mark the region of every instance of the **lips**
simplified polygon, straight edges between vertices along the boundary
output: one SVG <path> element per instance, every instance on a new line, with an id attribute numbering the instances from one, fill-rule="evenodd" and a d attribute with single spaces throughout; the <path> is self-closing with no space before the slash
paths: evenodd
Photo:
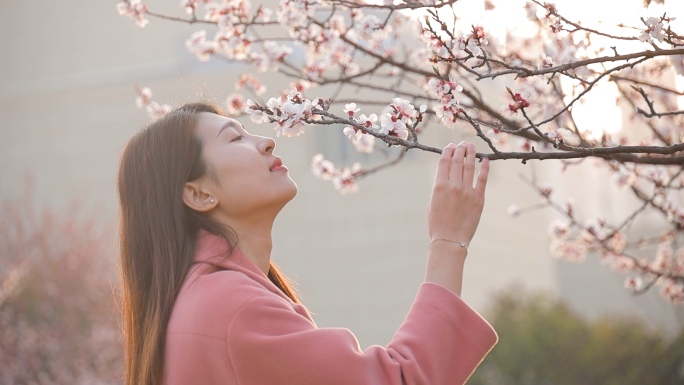
<path id="1" fill-rule="evenodd" d="M 280 167 L 282 167 L 282 160 L 278 157 L 276 157 L 276 158 L 269 170 L 272 171 Z"/>

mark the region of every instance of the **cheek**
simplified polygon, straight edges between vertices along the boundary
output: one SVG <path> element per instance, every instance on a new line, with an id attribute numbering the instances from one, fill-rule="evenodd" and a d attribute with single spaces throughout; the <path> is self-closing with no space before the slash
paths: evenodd
<path id="1" fill-rule="evenodd" d="M 222 195 L 226 195 L 229 199 L 235 199 L 243 201 L 248 200 L 252 197 L 256 197 L 263 196 L 267 190 L 266 186 L 268 183 L 269 171 L 258 167 L 259 165 L 247 160 L 243 158 L 239 161 L 234 159 L 232 163 L 226 163 L 221 167 L 217 169 L 218 176 L 221 183 Z"/>

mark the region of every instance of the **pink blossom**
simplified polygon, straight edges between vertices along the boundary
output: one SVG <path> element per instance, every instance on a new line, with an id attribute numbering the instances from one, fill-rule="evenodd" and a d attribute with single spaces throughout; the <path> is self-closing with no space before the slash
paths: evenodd
<path id="1" fill-rule="evenodd" d="M 320 79 L 320 78 L 325 71 L 324 67 L 321 66 L 316 64 L 310 64 L 312 65 L 307 65 L 303 70 L 303 72 L 307 79 L 314 80 Z"/>
<path id="2" fill-rule="evenodd" d="M 448 81 L 438 78 L 431 78 L 427 84 L 430 94 L 440 99 L 445 98 L 448 94 L 450 98 L 452 91 L 461 92 L 463 89 L 463 87 L 452 79 Z"/>
<path id="3" fill-rule="evenodd" d="M 553 241 L 562 241 L 566 239 L 569 233 L 570 227 L 568 223 L 564 221 L 558 219 L 551 222 L 549 226 L 549 230 L 548 231 L 549 235 Z"/>
<path id="4" fill-rule="evenodd" d="M 432 55 L 438 57 L 449 57 L 449 52 L 443 40 L 438 36 L 428 30 L 425 30 L 422 35 L 423 40 L 427 43 L 428 48 Z"/>
<path id="5" fill-rule="evenodd" d="M 486 136 L 492 140 L 492 142 L 496 144 L 505 145 L 508 141 L 508 134 L 504 133 L 501 131 L 497 129 L 491 129 L 487 131 Z"/>
<path id="6" fill-rule="evenodd" d="M 549 15 L 557 13 L 557 9 L 554 3 L 545 2 L 543 6 L 547 11 L 547 15 Z"/>
<path id="7" fill-rule="evenodd" d="M 530 1 L 527 1 L 524 8 L 525 8 L 526 14 L 528 19 L 532 21 L 536 21 L 538 20 L 537 11 L 537 4 L 534 3 Z"/>
<path id="8" fill-rule="evenodd" d="M 126 16 L 134 20 L 140 28 L 144 28 L 149 22 L 144 16 L 144 14 L 147 10 L 146 5 L 142 4 L 142 0 L 129 0 L 125 1 L 122 1 L 117 4 L 117 10 L 119 15 Z"/>
<path id="9" fill-rule="evenodd" d="M 642 287 L 643 283 L 641 277 L 627 277 L 624 282 L 624 287 L 635 291 L 639 290 Z"/>
<path id="10" fill-rule="evenodd" d="M 144 107 L 150 102 L 152 95 L 151 89 L 148 87 L 144 87 L 139 89 L 138 93 L 138 97 L 136 99 L 136 104 L 138 108 L 140 108 Z"/>
<path id="11" fill-rule="evenodd" d="M 146 106 L 146 110 L 148 115 L 151 119 L 157 119 L 165 115 L 172 110 L 172 106 L 165 104 L 160 104 L 154 101 L 150 101 Z"/>
<path id="12" fill-rule="evenodd" d="M 334 14 L 327 23 L 332 32 L 337 36 L 343 35 L 347 28 L 344 16 L 340 14 Z"/>
<path id="13" fill-rule="evenodd" d="M 683 226 L 684 226 L 684 208 L 682 207 L 680 207 L 676 209 L 674 213 L 674 220 L 679 224 Z"/>
<path id="14" fill-rule="evenodd" d="M 609 240 L 608 238 L 607 244 L 613 252 L 619 254 L 623 252 L 626 246 L 627 242 L 626 238 L 622 232 L 616 232 Z"/>
<path id="15" fill-rule="evenodd" d="M 456 124 L 458 117 L 459 113 L 463 111 L 457 99 L 450 98 L 446 100 L 443 99 L 441 103 L 433 107 L 433 111 L 443 124 L 450 128 L 454 128 Z"/>
<path id="16" fill-rule="evenodd" d="M 164 115 L 172 110 L 172 106 L 165 104 L 160 104 L 156 102 L 151 100 L 152 93 L 149 87 L 144 87 L 142 88 L 137 88 L 138 95 L 136 98 L 136 105 L 140 108 L 145 108 L 147 112 L 149 117 L 154 120 Z"/>
<path id="17" fill-rule="evenodd" d="M 627 169 L 628 168 L 621 167 L 616 174 L 617 176 L 617 184 L 622 187 L 628 187 L 633 186 L 637 179 L 636 173 Z"/>
<path id="18" fill-rule="evenodd" d="M 243 111 L 247 106 L 241 94 L 233 93 L 227 97 L 226 104 L 226 111 L 228 115 L 236 116 L 241 115 Z"/>
<path id="19" fill-rule="evenodd" d="M 352 192 L 356 192 L 358 189 L 355 178 L 362 172 L 360 164 L 356 163 L 350 168 L 346 167 L 336 168 L 333 163 L 325 159 L 322 154 L 318 154 L 313 157 L 311 165 L 313 174 L 317 177 L 324 180 L 331 180 L 335 188 L 343 195 Z"/>
<path id="20" fill-rule="evenodd" d="M 244 112 L 250 116 L 251 121 L 258 124 L 265 123 L 269 121 L 270 119 L 269 115 L 265 112 L 259 109 L 253 109 L 256 105 L 251 99 L 247 99 L 246 106 Z"/>
<path id="21" fill-rule="evenodd" d="M 264 42 L 264 51 L 268 56 L 271 61 L 276 62 L 281 62 L 292 52 L 292 48 L 285 45 L 280 45 L 275 42 L 271 41 Z"/>
<path id="22" fill-rule="evenodd" d="M 267 122 L 271 119 L 269 119 L 269 115 L 263 111 L 254 111 L 250 116 L 251 121 L 252 121 L 258 124 Z"/>
<path id="23" fill-rule="evenodd" d="M 608 253 L 607 257 L 605 262 L 609 265 L 610 269 L 618 271 L 629 271 L 633 270 L 636 266 L 636 262 L 632 258 L 622 255 L 612 253 Z"/>
<path id="24" fill-rule="evenodd" d="M 193 14 L 197 8 L 198 2 L 197 0 L 181 0 L 181 6 L 185 9 L 187 14 Z"/>
<path id="25" fill-rule="evenodd" d="M 553 64 L 553 59 L 552 57 L 547 55 L 544 53 L 541 54 L 541 59 L 540 68 L 547 69 L 553 67 L 554 63 Z"/>
<path id="26" fill-rule="evenodd" d="M 334 187 L 343 195 L 349 193 L 353 193 L 358 191 L 358 186 L 356 182 L 355 176 L 361 171 L 361 167 L 357 162 L 350 168 L 345 167 L 337 170 L 334 176 L 333 174 L 332 180 Z"/>
<path id="27" fill-rule="evenodd" d="M 411 119 L 416 116 L 416 112 L 414 106 L 407 100 L 400 98 L 393 98 L 393 104 L 391 105 L 394 109 L 397 116 L 404 121 L 404 123 L 408 125 L 412 123 Z"/>
<path id="28" fill-rule="evenodd" d="M 352 126 L 345 126 L 342 133 L 350 139 L 354 139 L 358 130 L 358 129 Z"/>
<path id="29" fill-rule="evenodd" d="M 256 14 L 256 19 L 258 22 L 267 23 L 271 21 L 272 13 L 273 15 L 273 10 L 270 9 L 262 6 L 258 10 Z"/>
<path id="30" fill-rule="evenodd" d="M 658 42 L 662 42 L 666 36 L 663 32 L 664 27 L 663 23 L 663 19 L 656 17 L 650 17 L 643 21 L 647 28 L 646 30 L 642 31 L 639 36 L 639 40 L 643 42 L 647 42 L 652 43 L 655 38 Z"/>
<path id="31" fill-rule="evenodd" d="M 553 188 L 550 184 L 546 183 L 543 183 L 539 185 L 539 188 L 540 194 L 546 198 L 549 198 L 552 192 L 553 192 Z"/>
<path id="32" fill-rule="evenodd" d="M 409 132 L 405 124 L 401 119 L 394 114 L 390 113 L 386 113 L 380 117 L 380 123 L 381 127 L 379 131 L 380 133 L 388 135 L 397 137 L 405 140 L 408 138 Z"/>
<path id="33" fill-rule="evenodd" d="M 371 135 L 367 134 L 360 130 L 355 127 L 347 126 L 343 129 L 343 133 L 351 140 L 355 147 L 357 151 L 367 153 L 371 153 L 374 148 L 375 138 Z"/>
<path id="34" fill-rule="evenodd" d="M 561 31 L 562 29 L 561 19 L 557 17 L 548 17 L 547 19 L 547 23 L 550 28 L 551 28 L 552 32 L 557 33 Z"/>
<path id="35" fill-rule="evenodd" d="M 378 127 L 379 126 L 375 123 L 379 120 L 376 114 L 373 113 L 368 116 L 364 115 L 366 114 L 361 114 L 358 119 L 360 124 L 369 129 L 377 129 Z"/>
<path id="36" fill-rule="evenodd" d="M 295 88 L 286 96 L 286 100 L 282 103 L 279 99 L 273 98 L 268 100 L 267 107 L 271 112 L 276 124 L 274 128 L 277 136 L 283 135 L 290 137 L 298 136 L 304 132 L 306 120 L 310 118 L 312 114 L 313 105 L 311 101 L 304 98 Z"/>
<path id="37" fill-rule="evenodd" d="M 267 102 L 267 108 L 275 112 L 281 108 L 282 104 L 282 99 L 278 98 L 271 97 Z"/>
<path id="38" fill-rule="evenodd" d="M 244 87 L 248 87 L 257 95 L 261 95 L 266 92 L 267 88 L 262 84 L 258 78 L 250 74 L 245 74 L 240 77 L 240 80 L 236 83 L 235 88 L 236 90 L 240 90 Z"/>
<path id="39" fill-rule="evenodd" d="M 330 161 L 326 160 L 322 154 L 318 154 L 313 157 L 311 165 L 313 174 L 317 177 L 324 180 L 330 180 L 334 174 L 335 170 L 334 164 Z"/>
<path id="40" fill-rule="evenodd" d="M 665 244 L 660 244 L 656 252 L 655 259 L 649 264 L 649 268 L 653 271 L 663 273 L 667 272 L 671 267 L 673 251 L 671 245 L 664 243 Z"/>
<path id="41" fill-rule="evenodd" d="M 310 88 L 311 88 L 311 82 L 304 80 L 300 79 L 295 82 L 291 83 L 290 82 L 289 88 L 292 89 L 296 89 L 298 92 L 302 93 Z"/>
<path id="42" fill-rule="evenodd" d="M 205 20 L 218 23 L 220 29 L 231 27 L 250 17 L 249 9 L 250 5 L 249 1 L 243 0 L 223 0 L 220 4 L 217 2 L 205 0 L 206 6 L 205 5 L 206 11 Z"/>
<path id="43" fill-rule="evenodd" d="M 675 282 L 671 279 L 666 279 L 664 283 L 660 286 L 662 287 L 661 291 L 661 295 L 670 300 L 678 303 L 684 301 L 684 284 Z"/>
<path id="44" fill-rule="evenodd" d="M 358 109 L 356 103 L 348 103 L 350 104 L 346 104 L 344 108 L 344 112 L 350 117 L 353 117 L 356 112 L 357 114 L 360 110 L 360 108 L 359 107 Z"/>
<path id="45" fill-rule="evenodd" d="M 507 209 L 507 214 L 514 218 L 519 216 L 520 212 L 520 207 L 515 204 L 510 204 L 508 208 Z"/>
<path id="46" fill-rule="evenodd" d="M 206 41 L 206 30 L 200 30 L 193 33 L 190 38 L 186 41 L 185 46 L 190 52 L 195 54 L 199 61 L 208 61 L 211 54 L 213 54 L 216 48 L 214 41 Z"/>
<path id="47" fill-rule="evenodd" d="M 368 40 L 372 38 L 377 29 L 383 28 L 380 19 L 376 16 L 371 14 L 364 17 L 361 21 L 360 25 L 358 29 L 359 36 L 363 39 Z"/>
<path id="48" fill-rule="evenodd" d="M 213 47 L 216 52 L 221 54 L 232 60 L 243 60 L 249 57 L 251 53 L 251 48 L 252 42 L 247 36 L 235 30 L 225 29 L 220 29 L 214 37 L 214 43 Z"/>
<path id="49" fill-rule="evenodd" d="M 512 93 L 512 102 L 506 105 L 502 108 L 507 115 L 511 115 L 516 113 L 522 108 L 528 108 L 531 104 L 529 100 L 529 95 L 524 95 L 518 92 Z"/>
<path id="50" fill-rule="evenodd" d="M 587 247 L 582 243 L 574 241 L 552 241 L 550 247 L 550 251 L 553 257 L 564 259 L 576 263 L 580 263 L 586 259 Z"/>
<path id="51" fill-rule="evenodd" d="M 586 242 L 590 243 L 602 239 L 606 236 L 606 230 L 604 221 L 600 219 L 596 220 L 587 220 L 583 226 L 582 230 L 580 233 L 580 239 Z"/>
<path id="52" fill-rule="evenodd" d="M 292 52 L 292 48 L 285 45 L 281 45 L 272 41 L 268 41 L 263 44 L 263 53 L 250 52 L 250 58 L 251 62 L 256 65 L 257 69 L 261 72 L 274 71 L 278 69 L 278 63 L 283 62 L 288 55 Z"/>
<path id="53" fill-rule="evenodd" d="M 296 28 L 306 25 L 308 19 L 314 16 L 315 8 L 314 6 L 317 1 L 284 0 L 279 2 L 277 13 L 277 19 L 280 24 L 288 27 L 288 31 L 292 37 L 296 37 Z"/>
<path id="54" fill-rule="evenodd" d="M 359 131 L 356 135 L 352 140 L 356 150 L 363 153 L 372 153 L 374 149 L 375 141 L 375 137 L 369 134 L 364 133 Z"/>
<path id="55" fill-rule="evenodd" d="M 268 55 L 258 52 L 250 52 L 249 57 L 249 62 L 260 72 L 265 72 L 269 71 L 272 67 L 272 63 L 269 59 Z"/>

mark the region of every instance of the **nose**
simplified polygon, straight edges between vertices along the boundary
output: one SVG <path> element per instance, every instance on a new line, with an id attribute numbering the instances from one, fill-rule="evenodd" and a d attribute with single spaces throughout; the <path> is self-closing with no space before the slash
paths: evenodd
<path id="1" fill-rule="evenodd" d="M 274 139 L 270 137 L 262 137 L 262 141 L 261 139 L 259 146 L 260 146 L 260 151 L 267 154 L 272 153 L 276 145 L 276 143 Z"/>

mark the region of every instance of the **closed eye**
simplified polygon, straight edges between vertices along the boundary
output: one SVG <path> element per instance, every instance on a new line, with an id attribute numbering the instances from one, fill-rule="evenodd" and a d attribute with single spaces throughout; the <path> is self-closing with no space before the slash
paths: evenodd
<path id="1" fill-rule="evenodd" d="M 243 136 L 242 135 L 238 135 L 238 136 L 231 140 L 231 142 L 238 141 L 243 139 Z"/>

